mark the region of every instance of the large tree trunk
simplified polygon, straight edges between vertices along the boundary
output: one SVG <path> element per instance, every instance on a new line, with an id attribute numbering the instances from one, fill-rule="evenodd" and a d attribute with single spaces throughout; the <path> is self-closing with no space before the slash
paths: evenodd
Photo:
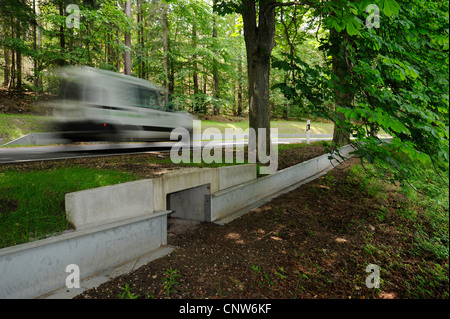
<path id="1" fill-rule="evenodd" d="M 164 102 L 166 107 L 167 107 L 169 100 L 170 89 L 169 86 L 169 81 L 168 58 L 168 31 L 168 27 L 167 8 L 167 4 L 163 3 L 162 21 L 163 23 L 163 50 L 164 54 L 163 58 L 164 78 L 164 90 L 165 88 L 164 97 Z"/>
<path id="2" fill-rule="evenodd" d="M 197 55 L 194 53 L 192 57 L 193 63 L 193 90 L 194 94 L 193 103 L 193 108 L 194 112 L 198 112 L 200 111 L 199 106 L 200 103 L 198 95 L 199 91 L 198 75 L 197 68 L 198 68 L 197 61 Z M 194 20 L 192 28 L 192 37 L 193 47 L 194 51 L 196 50 L 197 46 L 197 32 L 196 23 Z"/>
<path id="3" fill-rule="evenodd" d="M 127 75 L 131 75 L 131 36 L 130 32 L 125 32 L 125 43 L 126 49 L 124 59 L 124 73 Z M 131 0 L 127 0 L 125 4 L 125 13 L 127 17 L 131 17 Z"/>
<path id="4" fill-rule="evenodd" d="M 339 106 L 344 107 L 351 107 L 353 99 L 353 94 L 348 91 L 343 91 L 338 88 L 348 88 L 349 84 L 345 77 L 351 69 L 351 66 L 347 65 L 346 56 L 347 34 L 342 35 L 331 29 L 330 38 L 333 47 L 332 54 L 332 73 L 337 76 L 336 78 L 338 82 L 334 84 L 335 102 L 335 109 Z M 350 132 L 346 131 L 345 128 L 341 123 L 345 121 L 345 116 L 343 113 L 337 112 L 337 119 L 339 122 L 335 123 L 333 137 L 333 141 L 336 145 L 341 146 L 348 144 L 350 141 Z"/>
<path id="5" fill-rule="evenodd" d="M 60 48 L 60 53 L 61 57 L 58 60 L 58 64 L 59 66 L 63 66 L 66 64 L 64 58 L 65 53 L 66 49 L 66 45 L 64 29 L 65 23 L 61 23 L 59 32 Z M 58 4 L 59 4 L 59 13 L 61 16 L 65 16 L 65 12 L 63 0 L 60 0 Z"/>
<path id="6" fill-rule="evenodd" d="M 242 13 L 244 28 L 244 37 L 246 46 L 247 56 L 248 84 L 249 108 L 249 126 L 257 133 L 259 128 L 266 128 L 266 150 L 268 155 L 270 146 L 270 123 L 269 82 L 271 53 L 275 43 L 274 39 L 275 31 L 275 8 L 273 0 L 260 0 L 259 5 L 258 23 L 257 25 L 256 5 L 255 0 L 242 0 L 245 8 Z M 257 142 L 254 147 L 258 147 L 258 133 L 257 135 L 257 140 L 248 142 Z"/>
<path id="7" fill-rule="evenodd" d="M 219 98 L 219 76 L 218 65 L 217 67 L 218 62 L 215 58 L 213 61 L 213 95 L 215 100 L 213 104 L 213 115 L 219 115 L 219 109 L 217 105 L 217 102 Z M 216 22 L 216 18 L 214 15 L 213 20 L 213 25 L 212 36 L 214 40 L 214 45 L 216 46 L 217 44 L 217 40 L 216 42 L 217 36 Z M 215 7 L 216 1 L 217 0 L 213 0 L 214 5 Z M 215 50 L 216 56 L 217 54 L 217 50 Z"/>

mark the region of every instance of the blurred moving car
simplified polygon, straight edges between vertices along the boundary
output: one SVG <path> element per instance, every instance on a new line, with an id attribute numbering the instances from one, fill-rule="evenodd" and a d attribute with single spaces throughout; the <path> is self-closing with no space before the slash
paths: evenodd
<path id="1" fill-rule="evenodd" d="M 53 113 L 57 129 L 62 137 L 74 141 L 147 141 L 170 140 L 170 133 L 174 128 L 183 127 L 192 133 L 194 116 L 186 112 L 178 112 L 164 109 L 161 102 L 161 89 L 149 81 L 109 71 L 86 67 L 65 67 L 58 71 L 61 81 L 61 98 L 53 106 Z"/>

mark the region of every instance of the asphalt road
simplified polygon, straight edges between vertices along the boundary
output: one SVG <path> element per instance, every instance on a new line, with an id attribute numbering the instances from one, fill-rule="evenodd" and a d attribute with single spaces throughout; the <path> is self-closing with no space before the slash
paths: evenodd
<path id="1" fill-rule="evenodd" d="M 26 162 L 48 160 L 60 160 L 72 158 L 92 157 L 118 155 L 125 154 L 131 154 L 160 151 L 170 151 L 171 147 L 177 142 L 174 141 L 170 142 L 134 143 L 124 143 L 114 144 L 110 143 L 98 144 L 74 145 L 31 146 L 25 147 L 0 147 L 0 163 L 9 163 Z M 282 137 L 271 141 L 278 144 L 287 143 L 294 143 L 305 142 L 305 137 Z M 237 145 L 247 144 L 247 140 L 229 141 L 202 141 L 202 147 L 206 145 L 213 146 L 211 143 L 218 143 L 224 146 L 232 144 Z M 330 140 L 329 136 L 315 137 L 310 138 L 310 142 L 321 140 Z"/>

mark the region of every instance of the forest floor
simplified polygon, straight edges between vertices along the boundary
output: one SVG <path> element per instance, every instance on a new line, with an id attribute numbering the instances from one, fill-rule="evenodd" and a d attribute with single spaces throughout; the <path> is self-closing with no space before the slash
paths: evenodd
<path id="1" fill-rule="evenodd" d="M 33 92 L 23 91 L 18 91 L 14 90 L 10 91 L 3 87 L 0 87 L 0 114 L 11 114 L 18 115 L 16 114 L 37 115 L 46 115 L 49 113 L 49 109 L 46 106 L 47 102 L 51 99 L 51 95 L 46 93 L 37 94 Z"/>

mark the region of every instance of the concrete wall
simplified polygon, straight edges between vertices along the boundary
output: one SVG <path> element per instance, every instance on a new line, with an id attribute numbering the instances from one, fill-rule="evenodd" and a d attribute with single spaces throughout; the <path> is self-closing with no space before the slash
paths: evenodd
<path id="1" fill-rule="evenodd" d="M 209 187 L 209 194 L 249 181 L 256 179 L 256 163 L 215 168 L 188 168 L 175 171 L 157 178 L 136 181 L 65 194 L 65 206 L 68 219 L 77 229 L 81 229 L 113 221 L 122 220 L 151 213 L 155 210 L 168 210 L 167 195 L 199 187 Z M 191 205 L 177 205 L 177 214 L 187 219 L 205 220 L 204 212 L 198 212 L 196 207 L 201 204 L 196 200 L 192 200 L 196 196 L 201 196 L 201 201 L 206 200 L 198 192 L 191 193 L 184 192 L 174 195 L 181 202 L 187 203 L 187 199 L 191 199 Z M 180 211 L 184 206 L 185 212 Z"/>
<path id="2" fill-rule="evenodd" d="M 71 274 L 66 272 L 66 267 L 70 264 L 78 264 L 81 279 L 100 271 L 122 263 L 157 249 L 167 243 L 167 217 L 168 211 L 162 211 L 149 216 L 143 216 L 98 227 L 68 233 L 55 237 L 6 248 L 0 250 L 0 298 L 32 298 L 52 290 L 65 286 L 66 278 Z"/>
<path id="3" fill-rule="evenodd" d="M 210 204 L 209 206 L 210 189 L 209 184 L 195 187 L 173 193 L 167 195 L 167 209 L 173 212 L 169 215 L 172 217 L 180 218 L 188 220 L 193 220 L 202 222 L 206 220 L 210 214 Z"/>
<path id="4" fill-rule="evenodd" d="M 218 191 L 244 183 L 248 181 L 255 180 L 257 176 L 256 164 L 242 164 L 244 165 L 239 165 L 223 167 L 218 168 L 219 180 Z"/>
<path id="5" fill-rule="evenodd" d="M 310 178 L 315 175 L 338 164 L 336 160 L 329 161 L 329 153 L 296 165 L 266 176 L 214 193 L 211 197 L 211 210 L 210 221 L 217 221 L 227 217 L 241 210 L 251 206 L 253 203 L 275 196 L 284 190 L 292 186 Z M 345 157 L 351 156 L 349 153 L 353 150 L 350 146 L 346 146 L 341 150 L 341 154 Z"/>
<path id="6" fill-rule="evenodd" d="M 225 188 L 243 183 L 250 180 L 256 179 L 256 164 L 244 164 L 225 167 L 213 168 L 194 168 L 178 171 L 153 179 L 153 197 L 154 209 L 158 210 L 167 209 L 167 195 L 173 193 L 203 185 L 209 185 L 210 189 L 210 193 L 214 193 Z"/>
<path id="7" fill-rule="evenodd" d="M 153 197 L 151 196 L 153 189 L 153 184 L 151 179 L 136 181 L 71 193 L 65 194 L 65 207 L 68 219 L 77 229 L 103 223 L 130 218 L 147 214 L 151 214 L 154 210 L 153 205 Z"/>

